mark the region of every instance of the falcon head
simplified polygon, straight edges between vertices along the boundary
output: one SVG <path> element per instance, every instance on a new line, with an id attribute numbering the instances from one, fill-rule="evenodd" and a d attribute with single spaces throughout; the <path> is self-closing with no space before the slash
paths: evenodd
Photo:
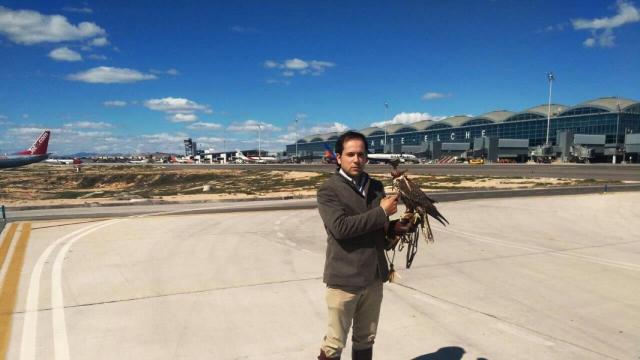
<path id="1" fill-rule="evenodd" d="M 400 189 L 400 184 L 406 182 L 406 178 L 405 174 L 406 170 L 402 171 L 393 170 L 391 174 L 392 176 L 392 190 L 396 190 Z"/>

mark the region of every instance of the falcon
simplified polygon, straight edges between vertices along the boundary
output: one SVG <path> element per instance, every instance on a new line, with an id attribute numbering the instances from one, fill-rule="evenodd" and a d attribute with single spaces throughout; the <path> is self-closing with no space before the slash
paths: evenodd
<path id="1" fill-rule="evenodd" d="M 400 162 L 398 158 L 390 162 L 393 168 L 391 174 L 393 179 L 392 184 L 392 189 L 398 192 L 400 198 L 406 207 L 405 217 L 412 217 L 412 221 L 414 225 L 419 225 L 424 234 L 426 229 L 427 242 L 433 242 L 434 240 L 427 214 L 437 220 L 445 226 L 449 223 L 445 217 L 440 213 L 434 205 L 436 201 L 426 195 L 417 184 L 410 180 L 406 175 L 406 170 L 400 172 L 397 168 Z"/>

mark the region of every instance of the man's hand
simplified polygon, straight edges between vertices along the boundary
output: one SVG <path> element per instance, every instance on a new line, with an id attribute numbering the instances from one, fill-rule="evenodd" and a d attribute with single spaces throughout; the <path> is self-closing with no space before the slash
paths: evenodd
<path id="1" fill-rule="evenodd" d="M 389 195 L 385 197 L 381 200 L 380 205 L 384 210 L 387 216 L 394 215 L 397 211 L 398 195 L 396 194 L 394 195 Z"/>
<path id="2" fill-rule="evenodd" d="M 401 235 L 415 231 L 416 226 L 413 222 L 414 214 L 413 212 L 405 212 L 399 220 L 395 222 L 394 227 L 394 231 L 396 235 Z"/>

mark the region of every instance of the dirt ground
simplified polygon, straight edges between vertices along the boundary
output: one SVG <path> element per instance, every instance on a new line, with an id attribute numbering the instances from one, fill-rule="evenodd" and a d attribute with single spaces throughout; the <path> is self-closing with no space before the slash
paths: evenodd
<path id="1" fill-rule="evenodd" d="M 8 206 L 37 206 L 75 204 L 128 203 L 150 199 L 168 201 L 224 201 L 266 198 L 292 198 L 313 197 L 321 183 L 329 177 L 328 173 L 297 171 L 277 171 L 246 169 L 171 169 L 155 166 L 134 166 L 130 165 L 108 166 L 85 165 L 79 173 L 69 166 L 37 164 L 0 172 L 0 204 Z M 407 174 L 427 192 L 463 189 L 518 189 L 538 187 L 567 186 L 598 183 L 592 179 L 583 180 L 552 178 L 489 177 L 463 176 L 415 176 Z M 373 174 L 391 191 L 391 175 L 386 174 Z"/>

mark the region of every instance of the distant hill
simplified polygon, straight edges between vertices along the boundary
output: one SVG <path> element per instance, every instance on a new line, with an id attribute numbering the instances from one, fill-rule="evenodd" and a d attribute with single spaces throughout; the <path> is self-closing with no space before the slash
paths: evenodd
<path id="1" fill-rule="evenodd" d="M 88 152 L 77 152 L 79 153 L 64 155 L 59 157 L 70 158 L 85 158 L 98 156 L 100 154 Z"/>

